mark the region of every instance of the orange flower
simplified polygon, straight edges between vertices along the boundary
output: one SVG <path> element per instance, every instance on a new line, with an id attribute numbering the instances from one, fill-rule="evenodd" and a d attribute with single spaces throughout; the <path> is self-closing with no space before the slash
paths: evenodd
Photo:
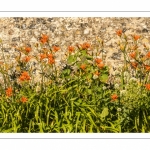
<path id="1" fill-rule="evenodd" d="M 68 49 L 69 53 L 72 53 L 74 51 L 74 47 L 73 46 L 69 46 Z"/>
<path id="2" fill-rule="evenodd" d="M 49 54 L 47 54 L 47 58 L 54 58 L 53 54 L 51 53 Z"/>
<path id="3" fill-rule="evenodd" d="M 43 39 L 48 39 L 48 36 L 44 34 L 42 36 Z"/>
<path id="4" fill-rule="evenodd" d="M 44 34 L 43 34 L 40 40 L 41 43 L 46 44 L 44 43 L 48 42 L 48 36 Z"/>
<path id="5" fill-rule="evenodd" d="M 60 47 L 56 46 L 53 46 L 53 51 L 58 52 L 56 51 L 60 50 Z"/>
<path id="6" fill-rule="evenodd" d="M 27 102 L 27 98 L 26 97 L 22 97 L 21 100 L 22 103 L 26 103 Z"/>
<path id="7" fill-rule="evenodd" d="M 134 52 L 129 54 L 131 58 L 135 59 L 136 55 L 136 53 Z"/>
<path id="8" fill-rule="evenodd" d="M 42 53 L 41 55 L 40 53 L 40 60 L 42 60 L 48 57 L 47 56 L 47 55 Z"/>
<path id="9" fill-rule="evenodd" d="M 22 81 L 25 81 L 28 80 L 26 81 L 30 80 L 30 76 L 29 76 L 28 72 L 24 71 L 19 78 L 21 82 Z"/>
<path id="10" fill-rule="evenodd" d="M 6 93 L 6 94 L 8 97 L 12 96 L 12 88 L 11 87 L 7 88 Z"/>
<path id="11" fill-rule="evenodd" d="M 86 68 L 86 65 L 84 64 L 83 64 L 79 67 L 83 70 L 87 69 Z"/>
<path id="12" fill-rule="evenodd" d="M 117 30 L 116 33 L 119 37 L 120 36 L 122 35 L 122 30 Z"/>
<path id="13" fill-rule="evenodd" d="M 139 35 L 134 35 L 133 37 L 136 42 L 140 37 Z"/>
<path id="14" fill-rule="evenodd" d="M 31 50 L 31 47 L 25 47 L 25 50 L 28 54 Z"/>
<path id="15" fill-rule="evenodd" d="M 150 71 L 150 66 L 148 65 L 144 65 L 144 66 L 146 70 L 146 71 Z"/>
<path id="16" fill-rule="evenodd" d="M 47 39 L 44 39 L 42 38 L 40 39 L 41 43 L 45 44 L 47 41 Z"/>
<path id="17" fill-rule="evenodd" d="M 54 65 L 55 61 L 53 58 L 49 58 L 48 61 L 48 63 L 52 65 L 53 63 Z"/>
<path id="18" fill-rule="evenodd" d="M 146 84 L 145 86 L 147 90 L 150 90 L 150 84 Z"/>
<path id="19" fill-rule="evenodd" d="M 101 70 L 104 66 L 104 65 L 105 64 L 101 63 L 97 65 Z"/>
<path id="20" fill-rule="evenodd" d="M 89 48 L 90 48 L 90 44 L 88 42 L 84 42 L 86 43 L 81 44 L 82 49 L 85 50 Z"/>
<path id="21" fill-rule="evenodd" d="M 23 60 L 23 61 L 27 63 L 28 62 L 30 61 L 31 57 L 27 56 L 25 56 Z"/>
<path id="22" fill-rule="evenodd" d="M 135 68 L 137 68 L 137 65 L 139 65 L 135 62 L 131 62 L 131 66 Z"/>
<path id="23" fill-rule="evenodd" d="M 116 94 L 112 94 L 114 95 L 111 95 L 111 99 L 113 100 L 110 101 L 114 101 L 119 98 L 118 97 Z"/>
<path id="24" fill-rule="evenodd" d="M 99 76 L 101 74 L 97 71 L 93 74 Z"/>
<path id="25" fill-rule="evenodd" d="M 53 54 L 49 54 L 47 55 L 48 61 L 49 64 L 54 64 L 55 62 L 55 60 Z"/>
<path id="26" fill-rule="evenodd" d="M 102 62 L 102 59 L 96 58 L 95 61 L 98 65 L 99 64 Z"/>
<path id="27" fill-rule="evenodd" d="M 150 58 L 150 53 L 149 51 L 146 55 L 147 58 Z"/>

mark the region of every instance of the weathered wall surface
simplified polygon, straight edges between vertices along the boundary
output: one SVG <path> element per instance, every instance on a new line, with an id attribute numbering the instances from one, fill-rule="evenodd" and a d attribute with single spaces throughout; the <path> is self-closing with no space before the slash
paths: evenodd
<path id="1" fill-rule="evenodd" d="M 32 45 L 38 41 L 42 33 L 49 35 L 51 43 L 52 44 L 60 45 L 62 53 L 66 51 L 68 46 L 71 44 L 75 45 L 77 43 L 81 43 L 87 41 L 94 44 L 96 37 L 101 37 L 104 41 L 104 54 L 106 58 L 106 64 L 113 66 L 118 66 L 121 62 L 122 57 L 119 50 L 117 43 L 119 39 L 116 35 L 116 29 L 123 29 L 127 35 L 136 34 L 143 36 L 141 41 L 147 43 L 150 39 L 150 18 L 0 18 L 0 38 L 3 40 L 5 52 L 14 52 L 12 48 L 14 45 L 19 46 L 23 43 Z M 2 56 L 0 56 L 0 59 L 2 59 Z M 36 53 L 36 49 L 34 52 Z"/>

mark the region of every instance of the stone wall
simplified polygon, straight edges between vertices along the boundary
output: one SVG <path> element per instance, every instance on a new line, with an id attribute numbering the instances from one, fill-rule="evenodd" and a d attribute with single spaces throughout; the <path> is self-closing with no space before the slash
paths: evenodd
<path id="1" fill-rule="evenodd" d="M 116 29 L 123 29 L 127 36 L 134 34 L 142 35 L 141 42 L 149 44 L 150 36 L 150 18 L 97 18 L 99 17 L 93 18 L 80 18 L 82 17 L 76 18 L 53 18 L 0 18 L 0 37 L 3 41 L 4 45 L 4 52 L 10 52 L 14 53 L 12 46 L 20 46 L 24 44 L 28 44 L 32 46 L 38 41 L 42 33 L 49 35 L 50 39 L 50 45 L 59 45 L 61 48 L 61 52 L 64 53 L 69 45 L 73 45 L 87 41 L 94 45 L 97 37 L 104 39 L 104 50 L 103 52 L 106 59 L 106 64 L 115 67 L 119 66 L 121 63 L 122 57 L 117 43 L 119 39 L 116 34 Z M 0 52 L 0 59 L 2 59 L 2 55 Z M 33 52 L 36 54 L 36 48 Z"/>

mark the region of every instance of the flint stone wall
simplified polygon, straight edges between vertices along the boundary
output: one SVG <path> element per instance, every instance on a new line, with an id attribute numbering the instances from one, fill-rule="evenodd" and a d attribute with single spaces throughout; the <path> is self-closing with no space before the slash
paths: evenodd
<path id="1" fill-rule="evenodd" d="M 114 69 L 121 65 L 123 58 L 120 51 L 117 43 L 119 39 L 116 34 L 116 30 L 121 29 L 125 32 L 127 36 L 134 34 L 142 35 L 141 41 L 142 43 L 140 48 L 143 49 L 142 44 L 145 43 L 149 46 L 150 34 L 150 18 L 114 18 L 116 17 L 110 18 L 95 17 L 89 18 L 86 17 L 84 18 L 79 17 L 75 18 L 35 18 L 0 18 L 0 37 L 3 41 L 4 51 L 6 53 L 12 53 L 12 58 L 15 54 L 15 50 L 11 47 L 16 46 L 20 46 L 24 44 L 28 44 L 32 46 L 39 41 L 41 34 L 45 34 L 49 35 L 51 44 L 60 45 L 61 49 L 60 53 L 64 54 L 67 49 L 68 45 L 74 45 L 78 43 L 80 44 L 87 41 L 94 45 L 95 42 L 97 37 L 98 37 L 104 40 L 104 51 L 103 51 L 105 58 L 105 63 Z M 36 56 L 37 52 L 36 49 L 32 51 Z M 0 51 L 0 62 L 2 59 L 2 54 Z"/>

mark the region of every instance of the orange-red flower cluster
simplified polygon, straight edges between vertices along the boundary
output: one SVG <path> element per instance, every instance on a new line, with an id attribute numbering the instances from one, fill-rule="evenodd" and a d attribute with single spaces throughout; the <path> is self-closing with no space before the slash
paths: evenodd
<path id="1" fill-rule="evenodd" d="M 104 66 L 103 62 L 102 64 L 102 59 L 98 58 L 96 58 L 95 61 L 98 67 L 98 68 L 102 69 Z"/>
<path id="2" fill-rule="evenodd" d="M 40 56 L 40 60 L 42 60 L 48 57 L 47 56 L 47 55 L 43 53 L 41 53 Z"/>
<path id="3" fill-rule="evenodd" d="M 48 42 L 48 36 L 44 34 L 43 34 L 40 40 L 40 42 L 44 44 Z"/>
<path id="4" fill-rule="evenodd" d="M 11 87 L 10 87 L 6 89 L 6 96 L 10 97 L 11 95 L 12 97 L 12 91 L 13 91 Z"/>
<path id="5" fill-rule="evenodd" d="M 68 49 L 69 53 L 75 52 L 74 51 L 74 47 L 73 46 L 69 46 Z"/>
<path id="6" fill-rule="evenodd" d="M 112 96 L 111 94 L 111 98 L 112 100 L 110 101 L 115 101 L 117 98 L 118 100 L 118 98 L 117 94 L 113 94 Z"/>
<path id="7" fill-rule="evenodd" d="M 147 90 L 150 90 L 150 84 L 146 84 L 145 86 Z"/>
<path id="8" fill-rule="evenodd" d="M 117 30 L 116 33 L 119 37 L 120 36 L 122 35 L 122 30 Z"/>
<path id="9" fill-rule="evenodd" d="M 150 71 L 150 66 L 148 65 L 144 65 L 146 71 Z"/>
<path id="10" fill-rule="evenodd" d="M 26 103 L 28 99 L 26 97 L 22 97 L 21 100 L 22 103 Z"/>
<path id="11" fill-rule="evenodd" d="M 101 74 L 97 71 L 93 74 L 99 76 Z"/>
<path id="12" fill-rule="evenodd" d="M 79 67 L 83 70 L 87 69 L 86 68 L 86 65 L 84 64 L 83 64 Z"/>
<path id="13" fill-rule="evenodd" d="M 146 58 L 150 58 L 150 53 L 149 51 L 146 55 Z"/>
<path id="14" fill-rule="evenodd" d="M 136 52 L 133 52 L 129 54 L 131 58 L 135 59 L 136 57 Z"/>
<path id="15" fill-rule="evenodd" d="M 131 62 L 131 66 L 134 68 L 137 68 L 138 63 L 134 62 Z"/>
<path id="16" fill-rule="evenodd" d="M 49 54 L 47 55 L 48 61 L 48 63 L 52 65 L 53 63 L 54 65 L 55 61 L 53 54 Z"/>
<path id="17" fill-rule="evenodd" d="M 27 63 L 28 62 L 30 61 L 31 57 L 27 56 L 25 56 L 23 60 L 23 61 Z"/>
<path id="18" fill-rule="evenodd" d="M 58 46 L 53 46 L 53 51 L 56 52 L 61 49 L 60 48 L 59 46 Z"/>
<path id="19" fill-rule="evenodd" d="M 81 45 L 82 50 L 86 50 L 86 49 L 90 48 L 90 44 L 87 42 L 86 42 L 82 44 Z"/>
<path id="20" fill-rule="evenodd" d="M 105 66 L 103 65 L 105 64 L 101 63 L 96 66 L 99 66 L 97 67 L 101 69 Z"/>
<path id="21" fill-rule="evenodd" d="M 24 71 L 19 78 L 21 82 L 22 81 L 26 81 L 30 80 L 30 76 L 29 76 L 28 72 Z"/>
<path id="22" fill-rule="evenodd" d="M 102 62 L 102 59 L 98 58 L 96 58 L 95 61 L 98 65 L 99 64 Z"/>
<path id="23" fill-rule="evenodd" d="M 25 47 L 25 50 L 28 54 L 31 50 L 31 47 Z"/>
<path id="24" fill-rule="evenodd" d="M 140 37 L 139 35 L 134 35 L 133 37 L 136 42 Z"/>

